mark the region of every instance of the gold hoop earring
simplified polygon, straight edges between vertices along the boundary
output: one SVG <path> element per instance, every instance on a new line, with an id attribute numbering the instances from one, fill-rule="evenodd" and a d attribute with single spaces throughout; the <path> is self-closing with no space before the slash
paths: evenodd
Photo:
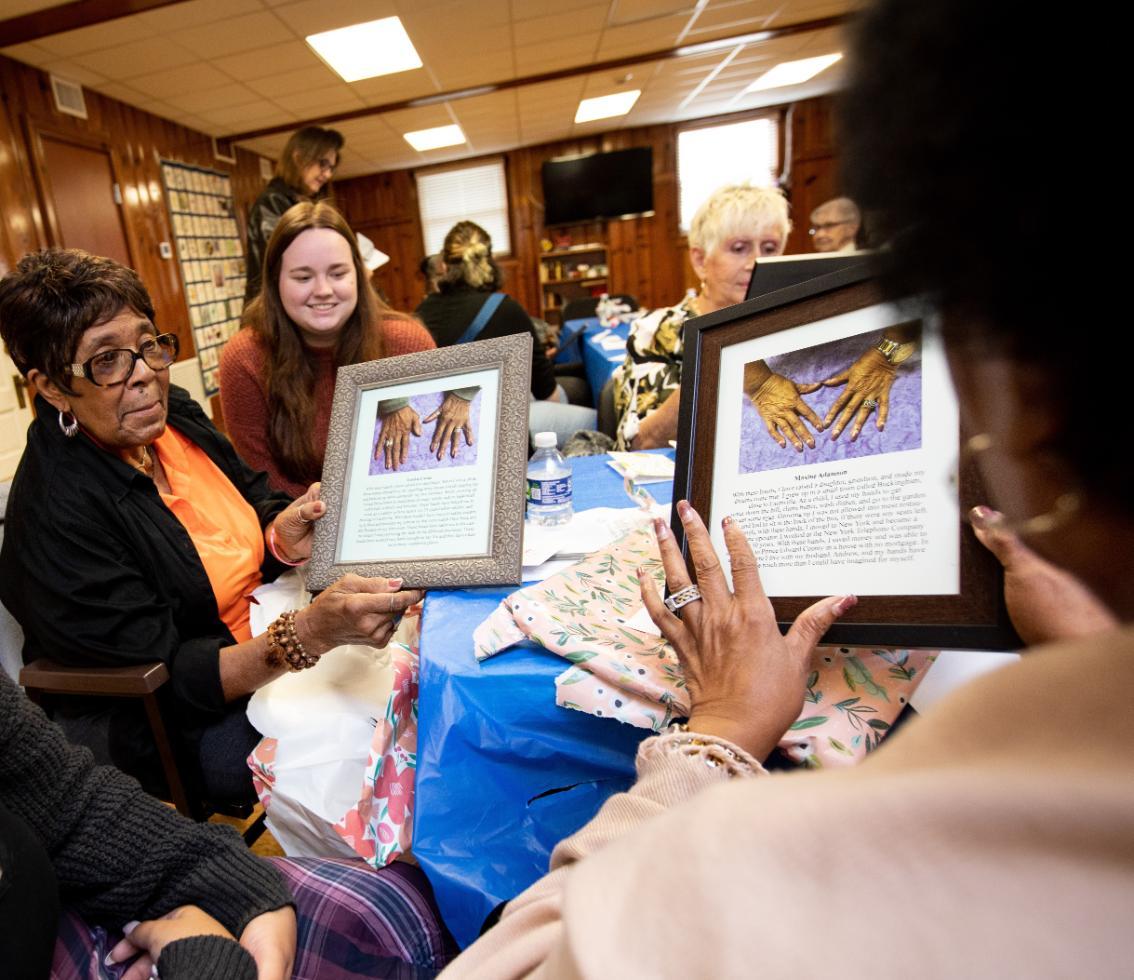
<path id="1" fill-rule="evenodd" d="M 1011 518 L 1001 514 L 983 519 L 983 527 L 994 530 L 1003 530 L 1022 535 L 1033 535 L 1049 533 L 1068 523 L 1083 507 L 1084 495 L 1080 489 L 1071 489 L 1059 495 L 1047 511 L 1026 518 Z M 979 433 L 967 439 L 962 449 L 962 457 L 975 455 L 995 449 L 995 440 L 987 433 Z M 972 517 L 970 511 L 966 518 L 972 523 Z"/>

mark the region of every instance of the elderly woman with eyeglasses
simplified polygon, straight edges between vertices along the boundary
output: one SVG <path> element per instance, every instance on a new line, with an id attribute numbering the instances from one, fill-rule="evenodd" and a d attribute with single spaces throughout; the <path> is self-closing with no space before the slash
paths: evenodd
<path id="1" fill-rule="evenodd" d="M 325 512 L 315 484 L 297 500 L 270 489 L 265 476 L 246 466 L 185 391 L 170 385 L 169 368 L 178 353 L 177 337 L 155 327 L 152 303 L 137 274 L 113 261 L 76 250 L 51 250 L 27 255 L 0 285 L 0 335 L 34 393 L 36 416 L 9 497 L 0 563 L 0 598 L 25 630 L 25 661 L 45 656 L 69 665 L 125 665 L 163 661 L 170 671 L 176 735 L 206 799 L 217 802 L 255 799 L 245 759 L 260 737 L 245 718 L 246 696 L 284 672 L 312 666 L 326 651 L 348 642 L 383 647 L 402 611 L 420 599 L 418 591 L 398 592 L 399 582 L 346 576 L 305 609 L 283 613 L 264 636 L 251 638 L 248 597 L 256 587 L 310 556 L 313 522 Z M 91 747 L 97 762 L 113 763 L 159 794 L 163 789 L 158 760 L 141 707 L 134 703 L 75 700 L 57 706 L 57 717 L 72 740 Z"/>

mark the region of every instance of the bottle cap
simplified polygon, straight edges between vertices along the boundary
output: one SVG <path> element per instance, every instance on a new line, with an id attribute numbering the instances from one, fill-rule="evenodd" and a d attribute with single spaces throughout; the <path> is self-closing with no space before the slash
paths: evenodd
<path id="1" fill-rule="evenodd" d="M 557 448 L 557 436 L 555 432 L 549 431 L 539 432 L 534 434 L 533 441 L 536 448 Z"/>

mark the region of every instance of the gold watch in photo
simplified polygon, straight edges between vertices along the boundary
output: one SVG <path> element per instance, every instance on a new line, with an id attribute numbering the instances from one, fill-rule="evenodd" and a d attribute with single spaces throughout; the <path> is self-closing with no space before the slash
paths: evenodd
<path id="1" fill-rule="evenodd" d="M 917 345 L 913 342 L 902 343 L 883 337 L 879 342 L 876 348 L 890 364 L 895 365 L 900 364 L 915 352 Z"/>

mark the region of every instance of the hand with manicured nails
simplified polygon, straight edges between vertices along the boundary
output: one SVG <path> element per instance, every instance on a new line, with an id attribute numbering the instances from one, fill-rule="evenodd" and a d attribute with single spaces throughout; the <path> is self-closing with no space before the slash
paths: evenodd
<path id="1" fill-rule="evenodd" d="M 367 578 L 348 573 L 319 595 L 312 604 L 296 613 L 296 632 L 307 653 L 317 657 L 338 646 L 349 644 L 359 644 L 380 648 L 388 644 L 403 612 L 423 599 L 424 593 L 418 590 L 399 591 L 402 579 Z"/>
<path id="2" fill-rule="evenodd" d="M 319 498 L 321 484 L 317 482 L 312 484 L 306 492 L 275 517 L 274 522 L 276 547 L 281 554 L 291 560 L 297 562 L 310 558 L 311 554 L 314 530 L 314 523 L 326 513 L 326 506 Z"/>
<path id="3" fill-rule="evenodd" d="M 470 402 L 448 391 L 440 406 L 422 421 L 427 424 L 435 420 L 437 424 L 429 447 L 439 461 L 442 458 L 446 448 L 450 448 L 450 458 L 456 458 L 462 433 L 468 446 L 473 445 L 473 436 L 470 420 Z"/>
<path id="4" fill-rule="evenodd" d="M 1024 544 L 1014 532 L 999 526 L 1002 514 L 984 506 L 972 508 L 969 516 L 977 538 L 1001 563 L 1004 569 L 1005 602 L 1012 622 L 1021 639 L 1029 646 L 1061 640 L 1073 639 L 1113 629 L 1119 625 L 1115 616 L 1078 579 L 1042 558 Z"/>
<path id="5" fill-rule="evenodd" d="M 410 439 L 423 433 L 422 424 L 419 416 L 412 406 L 407 405 L 400 409 L 383 416 L 378 441 L 374 451 L 374 459 L 384 459 L 384 467 L 388 470 L 396 470 L 408 460 Z"/>
<path id="6" fill-rule="evenodd" d="M 732 571 L 734 591 L 730 591 L 708 533 L 696 511 L 683 500 L 677 504 L 702 599 L 683 606 L 678 617 L 666 608 L 649 579 L 640 571 L 641 594 L 652 619 L 675 650 L 683 669 L 691 706 L 688 724 L 689 730 L 727 739 L 760 760 L 766 759 L 801 712 L 811 654 L 836 619 L 858 602 L 855 596 L 832 597 L 813 604 L 798 617 L 785 637 L 780 633 L 773 610 L 761 584 L 756 559 L 742 530 L 728 517 L 722 523 Z M 672 533 L 663 521 L 654 522 L 669 591 L 673 594 L 691 583 L 691 577 Z"/>

